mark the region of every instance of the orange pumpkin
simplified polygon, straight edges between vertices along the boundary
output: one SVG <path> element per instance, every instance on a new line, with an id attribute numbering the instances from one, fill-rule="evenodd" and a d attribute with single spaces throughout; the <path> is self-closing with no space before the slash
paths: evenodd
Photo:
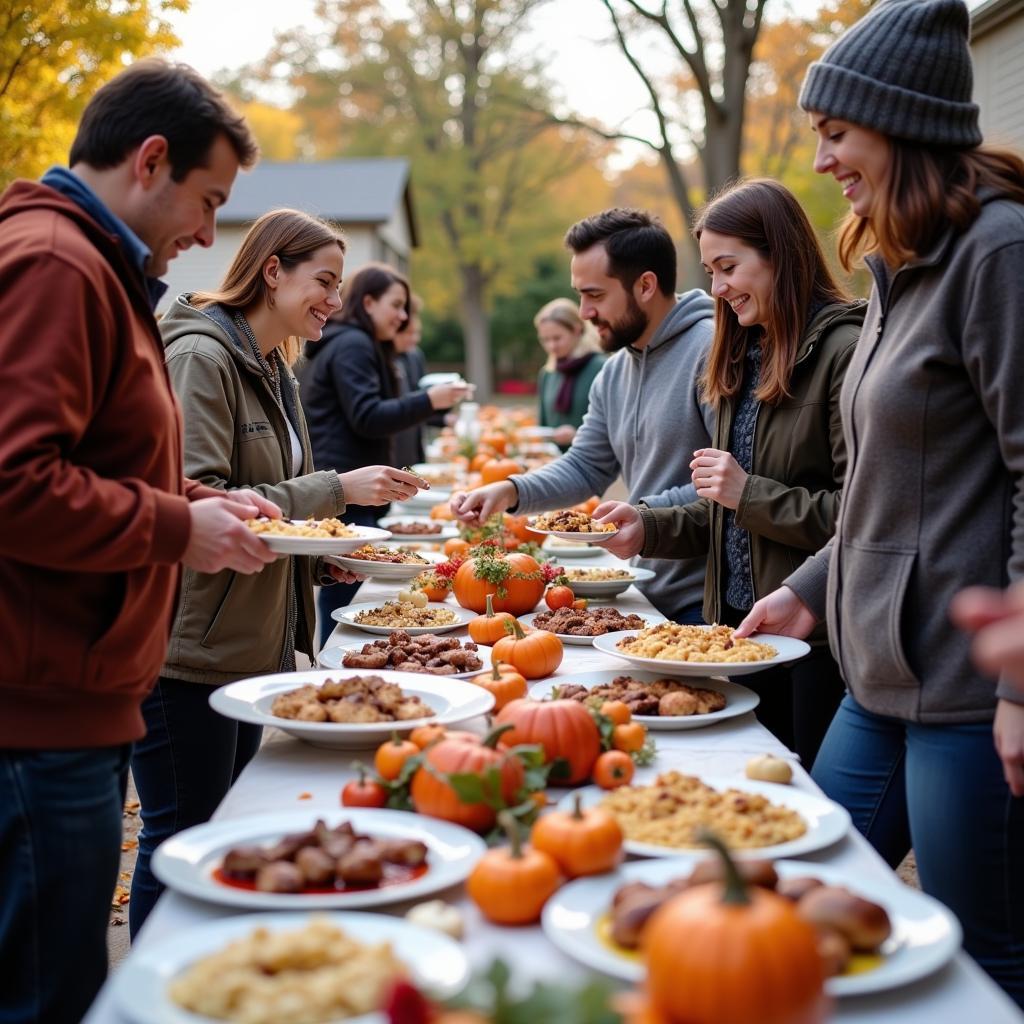
<path id="1" fill-rule="evenodd" d="M 506 458 L 495 458 L 484 464 L 480 470 L 482 481 L 485 484 L 499 482 L 522 472 L 522 467 L 514 460 Z"/>
<path id="2" fill-rule="evenodd" d="M 515 617 L 509 612 L 495 612 L 493 606 L 493 595 L 489 594 L 486 597 L 486 609 L 484 613 L 468 623 L 468 631 L 472 640 L 478 644 L 490 646 L 507 635 L 505 625 L 515 621 Z"/>
<path id="3" fill-rule="evenodd" d="M 517 822 L 506 812 L 501 812 L 500 821 L 509 834 L 510 847 L 490 850 L 479 860 L 467 879 L 466 886 L 469 896 L 489 920 L 502 925 L 530 924 L 537 921 L 546 902 L 557 889 L 561 880 L 557 863 L 549 854 L 522 846 Z"/>
<path id="4" fill-rule="evenodd" d="M 635 773 L 635 764 L 632 758 L 628 753 L 618 750 L 610 750 L 601 754 L 595 764 L 593 772 L 593 781 L 603 789 L 614 789 L 630 783 Z"/>
<path id="5" fill-rule="evenodd" d="M 446 730 L 444 726 L 439 724 L 431 724 L 418 727 L 409 734 L 409 739 L 421 750 L 422 750 L 446 736 Z"/>
<path id="6" fill-rule="evenodd" d="M 374 760 L 374 767 L 382 779 L 391 780 L 398 778 L 407 760 L 420 753 L 420 747 L 408 739 L 402 739 L 395 733 L 392 738 L 379 746 L 375 753 Z"/>
<path id="7" fill-rule="evenodd" d="M 573 811 L 552 811 L 540 817 L 532 828 L 531 841 L 533 848 L 544 851 L 556 860 L 563 874 L 570 878 L 602 873 L 612 870 L 622 858 L 623 833 L 615 817 L 609 812 L 599 807 L 582 810 L 578 793 L 574 799 Z"/>
<path id="8" fill-rule="evenodd" d="M 494 453 L 490 451 L 479 451 L 474 455 L 469 464 L 469 467 L 472 472 L 479 472 L 485 464 L 494 458 Z"/>
<path id="9" fill-rule="evenodd" d="M 491 670 L 483 672 L 478 675 L 471 677 L 469 681 L 488 690 L 495 698 L 494 711 L 498 711 L 511 701 L 517 699 L 525 697 L 528 691 L 526 680 L 521 674 L 509 666 L 503 664 L 499 661 L 493 661 Z"/>
<path id="10" fill-rule="evenodd" d="M 507 447 L 507 439 L 506 435 L 495 431 L 483 434 L 480 439 L 480 445 L 487 446 L 493 449 L 498 453 L 503 455 L 506 451 Z"/>
<path id="11" fill-rule="evenodd" d="M 493 607 L 495 611 L 506 611 L 515 615 L 524 614 L 534 608 L 542 596 L 545 586 L 539 563 L 529 555 L 517 552 L 492 556 L 504 559 L 508 567 L 508 575 L 502 582 L 496 583 L 477 576 L 479 558 L 469 557 L 459 568 L 454 578 L 453 591 L 456 599 L 461 606 L 480 613 L 485 612 L 487 594 L 493 595 Z M 505 593 L 498 594 L 499 589 Z"/>
<path id="12" fill-rule="evenodd" d="M 506 804 L 513 806 L 525 781 L 524 769 L 518 757 L 503 749 L 495 749 L 504 729 L 494 729 L 482 742 L 478 737 L 456 736 L 449 734 L 424 752 L 424 763 L 413 775 L 410 790 L 413 806 L 417 812 L 459 824 L 478 832 L 485 832 L 495 824 L 496 811 L 485 803 L 468 803 L 461 800 L 447 778 L 448 774 L 471 774 L 484 779 L 492 769 L 497 769 L 500 793 Z"/>
<path id="13" fill-rule="evenodd" d="M 501 745 L 537 744 L 543 747 L 546 762 L 565 761 L 562 772 L 552 774 L 551 782 L 573 784 L 588 779 L 601 750 L 600 734 L 593 717 L 581 703 L 571 700 L 538 701 L 519 699 L 505 706 L 495 719 L 496 725 L 513 724 L 515 728 L 501 736 Z"/>
<path id="14" fill-rule="evenodd" d="M 467 556 L 472 548 L 469 542 L 460 538 L 449 538 L 443 545 L 443 554 L 449 558 L 459 558 Z"/>
<path id="15" fill-rule="evenodd" d="M 492 660 L 499 660 L 509 662 L 527 679 L 540 679 L 552 674 L 558 667 L 562 660 L 564 651 L 562 641 L 553 633 L 543 630 L 536 630 L 526 633 L 518 621 L 514 619 L 510 627 L 511 632 L 493 645 Z"/>
<path id="16" fill-rule="evenodd" d="M 632 713 L 629 707 L 623 702 L 619 700 L 608 700 L 603 703 L 600 708 L 600 713 L 611 720 L 614 725 L 623 725 L 629 723 L 632 718 Z"/>
<path id="17" fill-rule="evenodd" d="M 758 886 L 747 888 L 723 844 L 712 836 L 704 839 L 716 848 L 725 863 L 726 881 L 695 886 L 661 905 L 644 928 L 641 941 L 647 966 L 647 988 L 653 1005 L 670 1019 L 696 1024 L 812 1024 L 824 1020 L 823 973 L 814 927 L 801 918 L 790 901 Z"/>
<path id="18" fill-rule="evenodd" d="M 647 733 L 644 725 L 633 720 L 625 724 L 615 725 L 612 732 L 612 745 L 613 749 L 630 753 L 636 752 L 642 749 L 647 739 Z"/>
<path id="19" fill-rule="evenodd" d="M 534 541 L 541 544 L 546 536 L 529 529 L 527 525 L 528 521 L 528 516 L 517 516 L 505 513 L 505 529 L 520 542 Z"/>
<path id="20" fill-rule="evenodd" d="M 447 503 L 443 502 L 433 505 L 429 513 L 429 518 L 436 520 L 450 521 L 454 519 L 454 514 Z"/>

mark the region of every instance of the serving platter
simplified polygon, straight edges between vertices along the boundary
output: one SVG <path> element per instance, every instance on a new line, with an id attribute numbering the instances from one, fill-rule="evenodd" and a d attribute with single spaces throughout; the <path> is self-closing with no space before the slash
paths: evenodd
<path id="1" fill-rule="evenodd" d="M 429 602 L 426 607 L 432 609 L 445 609 L 455 614 L 455 620 L 449 624 L 422 626 L 384 626 L 364 624 L 355 621 L 357 616 L 364 611 L 369 611 L 382 606 L 385 602 L 381 600 L 348 605 L 332 611 L 332 618 L 338 622 L 373 635 L 387 635 L 399 629 L 413 636 L 432 633 L 437 634 L 453 631 L 464 627 L 478 614 L 471 610 L 451 603 L 441 602 Z"/>
<path id="2" fill-rule="evenodd" d="M 158 879 L 170 888 L 185 895 L 216 904 L 252 910 L 359 909 L 416 899 L 463 882 L 486 848 L 483 839 L 462 826 L 421 815 L 390 809 L 345 808 L 326 812 L 294 811 L 213 821 L 184 830 L 162 843 L 154 854 L 152 868 Z M 270 846 L 288 835 L 309 831 L 320 818 L 332 829 L 348 821 L 357 833 L 386 839 L 410 839 L 422 841 L 428 847 L 427 872 L 402 883 L 375 888 L 333 892 L 282 893 L 236 887 L 219 881 L 215 875 L 229 849 L 241 846 Z"/>
<path id="3" fill-rule="evenodd" d="M 236 720 L 264 726 L 271 726 L 315 746 L 346 749 L 372 748 L 387 740 L 394 733 L 405 734 L 422 725 L 432 724 L 455 725 L 490 711 L 494 703 L 493 695 L 483 688 L 461 679 L 395 671 L 312 670 L 303 672 L 281 673 L 244 679 L 213 690 L 209 699 L 210 706 L 219 713 Z M 271 713 L 270 708 L 278 695 L 308 684 L 320 686 L 329 679 L 336 680 L 357 675 L 374 675 L 399 685 L 405 694 L 419 698 L 434 711 L 434 716 L 366 724 L 303 721 L 279 717 Z"/>
<path id="4" fill-rule="evenodd" d="M 561 540 L 590 544 L 603 544 L 618 534 L 618 529 L 600 532 L 590 532 L 555 530 L 545 529 L 535 525 L 536 521 L 535 517 L 529 517 L 526 524 L 528 529 L 535 533 L 557 538 Z"/>
<path id="5" fill-rule="evenodd" d="M 633 715 L 633 720 L 642 724 L 649 730 L 668 731 L 690 730 L 711 726 L 753 711 L 759 704 L 759 696 L 745 686 L 725 679 L 688 677 L 676 681 L 721 692 L 726 700 L 726 707 L 717 712 L 684 716 Z M 626 674 L 638 680 L 649 682 L 671 677 L 669 673 L 631 670 L 604 670 L 593 672 L 585 672 L 534 683 L 528 692 L 531 698 L 539 700 L 550 698 L 553 690 L 558 686 L 575 684 L 584 686 L 588 689 L 611 682 Z"/>
<path id="6" fill-rule="evenodd" d="M 342 661 L 346 653 L 353 651 L 360 652 L 368 641 L 360 640 L 344 643 L 321 650 L 317 658 L 318 663 L 322 668 L 355 672 L 361 671 L 368 672 L 377 671 L 370 669 L 350 669 L 343 666 Z M 490 646 L 477 645 L 477 655 L 483 664 L 481 668 L 443 675 L 437 675 L 427 672 L 410 674 L 430 676 L 447 679 L 464 679 L 472 677 L 490 669 L 493 650 Z"/>
<path id="7" fill-rule="evenodd" d="M 459 533 L 457 526 L 452 522 L 429 519 L 429 516 L 407 515 L 395 515 L 382 518 L 379 522 L 382 528 L 387 529 L 391 534 L 391 541 L 402 541 L 426 543 L 439 542 L 458 537 Z M 430 534 L 402 532 L 398 527 L 408 523 L 417 523 L 440 527 L 440 531 Z"/>
<path id="8" fill-rule="evenodd" d="M 565 633 L 556 634 L 564 644 L 574 646 L 592 646 L 596 638 L 592 636 L 582 636 Z M 665 620 L 665 617 L 656 612 L 649 612 L 639 616 L 645 621 L 646 627 Z M 547 612 L 537 611 L 519 617 L 521 624 L 533 627 L 535 618 Z"/>
<path id="9" fill-rule="evenodd" d="M 348 571 L 370 578 L 387 582 L 402 582 L 410 580 L 446 560 L 444 554 L 418 549 L 415 553 L 427 563 L 402 563 L 380 562 L 340 555 L 327 557 L 323 560 Z"/>
<path id="10" fill-rule="evenodd" d="M 347 537 L 304 537 L 261 533 L 256 535 L 273 551 L 281 554 L 318 556 L 325 555 L 340 555 L 357 549 L 365 544 L 378 542 L 388 539 L 391 535 L 387 529 L 350 524 L 349 529 L 355 532 L 357 536 Z M 290 520 L 294 525 L 303 526 L 307 520 Z"/>
<path id="11" fill-rule="evenodd" d="M 827 978 L 825 992 L 834 997 L 845 997 L 896 988 L 931 974 L 946 964 L 960 948 L 962 935 L 956 916 L 935 899 L 894 879 L 881 881 L 811 862 L 775 861 L 775 869 L 781 877 L 813 876 L 830 885 L 841 885 L 887 909 L 894 933 L 881 947 L 881 961 L 872 969 Z M 560 888 L 543 908 L 542 927 L 550 941 L 570 957 L 592 969 L 626 982 L 642 982 L 645 968 L 639 954 L 617 945 L 608 933 L 607 916 L 614 892 L 629 881 L 659 886 L 689 874 L 696 860 L 683 857 L 626 863 L 614 873 L 578 879 Z"/>
<path id="12" fill-rule="evenodd" d="M 607 598 L 620 595 L 635 583 L 644 582 L 654 578 L 654 571 L 641 567 L 627 566 L 625 570 L 630 573 L 631 577 L 627 579 L 605 580 L 569 580 L 569 585 L 577 597 L 590 598 Z"/>

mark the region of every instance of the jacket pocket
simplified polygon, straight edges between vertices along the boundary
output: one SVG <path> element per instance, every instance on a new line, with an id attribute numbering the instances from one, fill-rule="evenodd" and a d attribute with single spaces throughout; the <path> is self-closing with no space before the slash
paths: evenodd
<path id="1" fill-rule="evenodd" d="M 903 644 L 903 626 L 909 585 L 917 558 L 917 552 L 845 541 L 840 546 L 839 646 L 840 660 L 844 676 L 852 687 L 872 682 L 890 686 L 920 687 L 920 683 L 910 667 Z"/>
<path id="2" fill-rule="evenodd" d="M 216 646 L 218 626 L 226 616 L 226 612 L 232 592 L 239 575 L 233 571 L 229 573 L 227 585 L 200 640 L 201 647 L 212 648 Z"/>

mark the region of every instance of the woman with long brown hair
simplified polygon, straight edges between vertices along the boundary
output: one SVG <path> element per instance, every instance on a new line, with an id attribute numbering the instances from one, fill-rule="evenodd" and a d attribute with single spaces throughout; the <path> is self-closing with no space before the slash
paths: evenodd
<path id="1" fill-rule="evenodd" d="M 639 507 L 607 502 L 594 513 L 623 530 L 606 548 L 624 557 L 681 558 L 708 553 L 703 616 L 707 621 L 737 625 L 759 597 L 768 592 L 832 536 L 846 464 L 838 404 L 839 390 L 863 321 L 863 303 L 851 302 L 829 271 L 809 221 L 793 195 L 775 180 L 748 180 L 726 189 L 700 211 L 694 229 L 716 304 L 714 336 L 702 382 L 702 398 L 716 410 L 717 424 L 712 447 L 695 452 L 689 468 L 698 499 L 685 504 L 688 489 L 678 488 L 645 498 Z M 821 627 L 813 638 L 812 654 L 792 666 L 763 672 L 744 679 L 761 696 L 758 718 L 810 766 L 842 696 L 844 687 Z"/>
<path id="2" fill-rule="evenodd" d="M 250 228 L 218 291 L 180 296 L 160 322 L 168 371 L 183 412 L 185 474 L 216 489 L 248 488 L 273 501 L 288 518 L 327 517 L 345 514 L 347 503 L 378 504 L 416 492 L 416 477 L 380 464 L 348 473 L 314 472 L 309 442 L 291 369 L 302 339 L 318 339 L 328 316 L 337 309 L 346 242 L 333 226 L 295 210 L 277 210 L 264 215 Z M 136 745 L 131 766 L 140 798 L 143 824 L 130 904 L 130 929 L 135 935 L 161 890 L 148 865 L 156 845 L 176 832 L 207 820 L 260 744 L 260 727 L 234 722 L 215 713 L 207 703 L 212 688 L 244 677 L 295 669 L 296 650 L 314 657 L 314 583 L 352 582 L 353 576 L 307 557 L 285 557 L 256 574 L 183 572 L 166 662 L 153 692 L 142 707 L 148 734 Z"/>
<path id="3" fill-rule="evenodd" d="M 855 825 L 893 866 L 913 847 L 922 887 L 951 907 L 964 926 L 964 948 L 1024 1007 L 1024 695 L 1007 680 L 996 681 L 972 664 L 969 637 L 953 628 L 947 615 L 954 595 L 969 583 L 1001 588 L 1024 577 L 1024 301 L 1024 163 L 1018 155 L 984 146 L 972 93 L 968 11 L 962 0 L 883 0 L 810 67 L 799 99 L 817 136 L 816 172 L 833 176 L 851 205 L 840 239 L 840 256 L 848 266 L 864 255 L 874 281 L 862 339 L 849 368 L 841 399 L 849 465 L 835 539 L 756 605 L 741 629 L 803 636 L 825 617 L 849 690 L 821 749 L 814 777 L 827 794 L 851 810 Z"/>

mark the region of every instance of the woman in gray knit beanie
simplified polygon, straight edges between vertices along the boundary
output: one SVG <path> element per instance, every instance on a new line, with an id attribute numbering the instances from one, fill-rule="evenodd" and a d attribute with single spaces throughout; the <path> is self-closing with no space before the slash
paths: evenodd
<path id="1" fill-rule="evenodd" d="M 913 847 L 923 888 L 953 909 L 964 926 L 964 947 L 1021 1007 L 1024 997 L 1024 692 L 982 674 L 971 661 L 969 638 L 952 627 L 946 613 L 955 594 L 970 583 L 999 587 L 1024 577 L 1024 404 L 1018 395 L 1024 372 L 1024 162 L 1016 154 L 983 146 L 972 91 L 968 11 L 962 0 L 882 0 L 809 68 L 799 100 L 819 138 L 814 169 L 833 176 L 851 205 L 839 239 L 840 258 L 848 270 L 864 255 L 875 280 L 861 336 L 840 397 L 848 465 L 835 537 L 754 608 L 739 629 L 803 636 L 824 616 L 848 691 L 819 752 L 813 775 L 828 795 L 849 809 L 858 828 L 894 867 Z"/>

